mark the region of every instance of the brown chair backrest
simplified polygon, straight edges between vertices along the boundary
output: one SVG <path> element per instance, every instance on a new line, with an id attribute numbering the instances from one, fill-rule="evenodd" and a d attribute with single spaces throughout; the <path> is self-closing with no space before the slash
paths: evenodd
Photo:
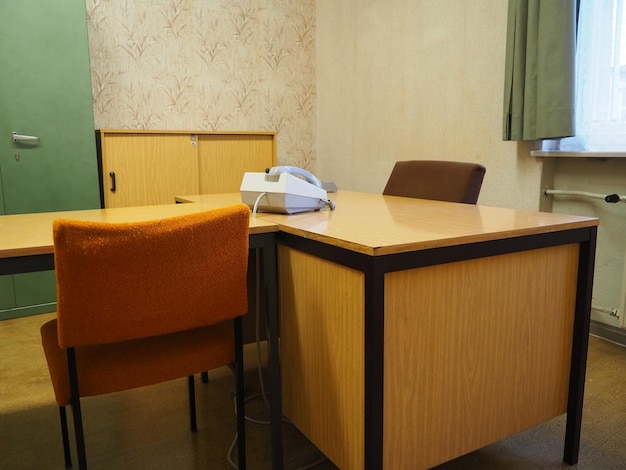
<path id="1" fill-rule="evenodd" d="M 249 221 L 249 208 L 241 203 L 225 208 L 158 220 L 130 223 L 112 223 L 59 219 L 54 222 L 53 229 L 57 283 L 57 309 L 59 344 L 62 348 L 109 343 L 166 334 L 213 324 L 242 315 L 247 312 L 247 272 Z"/>
<path id="2" fill-rule="evenodd" d="M 472 204 L 476 204 L 479 195 L 486 169 L 483 165 L 465 162 L 427 160 L 397 161 L 382 194 L 389 195 Z"/>

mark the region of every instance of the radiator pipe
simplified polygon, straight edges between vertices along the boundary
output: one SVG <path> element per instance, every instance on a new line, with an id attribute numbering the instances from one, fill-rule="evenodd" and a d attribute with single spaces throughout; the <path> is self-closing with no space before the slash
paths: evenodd
<path id="1" fill-rule="evenodd" d="M 576 196 L 603 200 L 608 203 L 626 202 L 626 196 L 621 196 L 615 193 L 607 195 L 603 194 L 594 193 L 583 191 L 557 190 L 551 189 L 547 189 L 543 191 L 545 195 L 553 195 Z"/>

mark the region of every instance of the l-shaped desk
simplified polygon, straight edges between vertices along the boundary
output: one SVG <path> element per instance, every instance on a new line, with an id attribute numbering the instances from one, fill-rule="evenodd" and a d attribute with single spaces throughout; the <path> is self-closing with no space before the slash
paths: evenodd
<path id="1" fill-rule="evenodd" d="M 258 214 L 251 222 L 251 233 L 271 235 L 277 246 L 276 264 L 265 275 L 277 275 L 278 291 L 268 293 L 268 313 L 270 320 L 270 373 L 277 372 L 278 353 L 277 329 L 280 318 L 280 352 L 282 380 L 282 402 L 272 393 L 272 416 L 283 414 L 341 469 L 430 468 L 567 412 L 564 460 L 572 465 L 578 458 L 587 350 L 597 219 L 582 217 L 340 191 L 332 196 L 338 208 L 296 215 Z M 124 210 L 143 218 L 168 216 L 177 211 L 202 210 L 241 201 L 238 193 L 180 197 L 178 206 L 108 210 L 110 215 Z M 0 273 L 7 273 L 10 260 L 20 258 L 5 240 L 7 219 L 22 217 L 26 232 L 51 228 L 51 217 L 28 228 L 26 216 L 4 216 L 0 218 Z M 279 426 L 273 426 L 274 468 L 283 468 Z M 264 264 L 273 263 L 274 250 L 265 242 Z M 271 390 L 276 393 L 281 387 L 274 374 Z"/>

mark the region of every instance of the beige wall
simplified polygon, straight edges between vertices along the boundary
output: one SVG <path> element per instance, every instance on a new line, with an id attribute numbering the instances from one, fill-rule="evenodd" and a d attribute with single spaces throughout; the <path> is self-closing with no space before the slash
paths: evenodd
<path id="1" fill-rule="evenodd" d="M 381 192 L 395 160 L 418 158 L 476 160 L 488 167 L 480 204 L 536 209 L 539 203 L 541 162 L 527 155 L 529 147 L 500 141 L 506 2 L 499 0 L 341 0 L 209 0 L 138 0 L 131 2 L 86 0 L 87 6 L 96 128 L 251 130 L 278 130 L 278 163 L 302 166 L 346 189 Z"/>
<path id="2" fill-rule="evenodd" d="M 253 0 L 86 0 L 96 127 L 168 130 L 257 130 L 278 131 L 278 160 L 282 163 L 315 169 L 315 0 L 269 0 L 260 2 Z"/>
<path id="3" fill-rule="evenodd" d="M 539 208 L 542 162 L 529 155 L 530 146 L 501 141 L 501 130 L 507 2 L 500 0 L 341 0 L 317 0 L 317 170 L 321 179 L 332 179 L 343 189 L 381 192 L 395 161 L 419 158 L 454 159 L 480 162 L 488 167 L 479 203 L 489 205 L 531 209 Z"/>

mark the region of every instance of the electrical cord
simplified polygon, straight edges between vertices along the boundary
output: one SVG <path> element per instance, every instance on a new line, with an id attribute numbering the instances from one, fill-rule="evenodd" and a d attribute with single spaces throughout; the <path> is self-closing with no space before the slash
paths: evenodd
<path id="1" fill-rule="evenodd" d="M 255 248 L 256 262 L 256 274 L 255 302 L 256 300 L 255 309 L 255 335 L 257 355 L 257 368 L 259 376 L 259 382 L 261 390 L 261 395 L 266 406 L 269 410 L 270 406 L 265 389 L 262 373 L 261 358 L 260 322 L 260 285 L 261 274 L 260 263 L 260 248 Z M 268 337 L 267 330 L 266 332 L 266 338 Z"/>
<path id="2" fill-rule="evenodd" d="M 330 199 L 321 199 L 321 201 L 323 201 L 325 205 L 328 205 L 331 211 L 335 209 L 336 208 L 336 204 Z"/>
<path id="3" fill-rule="evenodd" d="M 257 367 L 261 392 L 257 394 L 244 398 L 245 403 L 254 399 L 262 398 L 267 408 L 270 408 L 268 399 L 268 395 L 265 389 L 262 371 L 261 344 L 260 333 L 260 265 L 259 260 L 260 248 L 255 249 L 256 261 L 256 279 L 255 298 L 256 302 L 255 315 L 255 335 L 257 358 Z M 237 444 L 238 436 L 236 432 L 234 438 L 229 448 L 227 458 L 230 465 L 233 469 L 238 469 L 238 465 L 234 462 L 232 455 Z M 305 466 L 297 468 L 296 470 L 308 470 L 317 466 L 326 461 L 328 457 L 323 457 L 318 460 Z M 269 425 L 272 423 L 268 420 L 260 420 L 245 416 L 245 420 L 253 424 L 262 425 Z M 235 416 L 237 415 L 236 396 L 234 398 L 234 410 Z M 265 193 L 256 198 L 255 209 L 259 200 Z M 290 423 L 287 419 L 283 418 L 281 422 Z"/>
<path id="4" fill-rule="evenodd" d="M 236 432 L 228 451 L 228 462 L 231 467 L 238 470 L 238 464 L 233 460 L 232 456 L 238 440 L 238 433 Z M 327 460 L 325 456 L 303 467 L 299 467 L 295 470 L 308 470 L 313 468 L 319 465 Z M 246 421 L 259 425 L 269 425 L 270 421 L 263 420 L 259 420 L 245 416 Z M 257 398 L 261 398 L 261 394 L 257 394 L 245 398 L 246 403 L 247 402 Z M 235 415 L 237 414 L 236 409 L 236 397 L 234 397 L 234 411 Z M 283 422 L 288 423 L 289 421 L 283 418 Z"/>

